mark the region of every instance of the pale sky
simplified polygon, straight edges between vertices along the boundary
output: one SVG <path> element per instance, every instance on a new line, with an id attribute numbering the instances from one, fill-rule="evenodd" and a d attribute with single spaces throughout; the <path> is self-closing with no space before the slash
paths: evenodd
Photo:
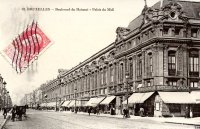
<path id="1" fill-rule="evenodd" d="M 73 0 L 55 0 L 53 3 L 53 0 L 20 0 L 16 1 L 8 0 L 0 0 L 0 50 L 2 50 L 11 43 L 14 38 L 24 30 L 24 28 L 34 20 L 37 21 L 42 30 L 53 43 L 43 54 L 39 56 L 39 60 L 33 64 L 34 65 L 21 74 L 17 74 L 16 72 L 2 55 L 0 55 L 0 73 L 7 83 L 7 88 L 10 92 L 14 104 L 18 104 L 20 100 L 26 93 L 30 93 L 48 80 L 55 78 L 58 74 L 58 68 L 70 69 L 91 56 L 111 43 L 115 41 L 116 35 L 115 31 L 117 27 L 127 27 L 130 21 L 140 15 L 144 5 L 144 0 Z M 23 7 L 39 7 L 55 9 L 56 8 L 91 8 L 114 8 L 114 11 L 73 11 L 23 11 L 20 9 Z M 151 6 L 160 0 L 147 0 L 148 6 Z"/>

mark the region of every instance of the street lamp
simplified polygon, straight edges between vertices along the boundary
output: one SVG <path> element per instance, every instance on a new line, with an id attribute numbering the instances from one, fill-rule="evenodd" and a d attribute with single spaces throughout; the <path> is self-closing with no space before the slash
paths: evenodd
<path id="1" fill-rule="evenodd" d="M 4 81 L 3 84 L 3 90 L 4 100 L 3 105 L 4 103 L 4 109 L 5 107 L 5 87 L 7 83 Z"/>
<path id="2" fill-rule="evenodd" d="M 8 103 L 9 95 L 9 91 L 7 91 L 7 109 L 8 107 Z"/>
<path id="3" fill-rule="evenodd" d="M 46 111 L 47 109 L 47 94 L 45 94 L 44 97 L 45 97 L 46 105 Z"/>
<path id="4" fill-rule="evenodd" d="M 129 118 L 130 117 L 129 112 L 129 105 L 128 101 L 129 91 L 128 78 L 129 80 L 129 73 L 127 71 L 125 74 L 125 80 L 126 78 L 125 82 L 127 91 L 126 93 L 127 105 L 127 117 Z"/>
<path id="5" fill-rule="evenodd" d="M 57 92 L 56 95 L 56 110 L 54 111 L 57 111 Z"/>

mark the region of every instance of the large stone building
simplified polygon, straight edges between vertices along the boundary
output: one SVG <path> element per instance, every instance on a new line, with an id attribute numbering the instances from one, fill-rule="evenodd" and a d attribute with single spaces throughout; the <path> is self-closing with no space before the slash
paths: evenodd
<path id="1" fill-rule="evenodd" d="M 57 79 L 55 79 L 47 83 L 43 84 L 43 97 L 45 93 L 47 96 L 46 100 L 51 101 L 55 101 L 58 97 L 63 100 L 69 101 L 77 100 L 78 102 L 77 106 L 81 107 L 88 106 L 99 106 L 105 111 L 113 107 L 115 107 L 117 113 L 121 113 L 121 111 L 128 102 L 130 111 L 134 114 L 138 116 L 139 109 L 143 107 L 146 115 L 153 116 L 166 116 L 171 115 L 184 116 L 186 111 L 189 110 L 195 116 L 200 116 L 200 71 L 200 62 L 200 2 L 169 0 L 160 1 L 151 7 L 145 5 L 140 16 L 131 21 L 127 28 L 119 27 L 116 30 L 117 36 L 115 41 L 105 48 L 95 54 L 78 65 L 69 70 L 60 72 Z M 128 96 L 130 96 L 127 103 L 126 100 Z M 86 99 L 89 102 L 85 103 Z"/>

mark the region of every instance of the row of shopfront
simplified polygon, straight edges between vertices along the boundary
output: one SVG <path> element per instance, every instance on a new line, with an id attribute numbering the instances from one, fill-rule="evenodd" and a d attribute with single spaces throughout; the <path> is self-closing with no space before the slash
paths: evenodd
<path id="1" fill-rule="evenodd" d="M 122 96 L 109 96 L 105 97 L 105 96 L 91 98 L 88 100 L 67 100 L 59 103 L 57 102 L 43 103 L 39 106 L 43 107 L 47 107 L 51 109 L 55 109 L 55 107 L 58 107 L 63 110 L 72 110 L 72 111 L 76 108 L 80 111 L 87 112 L 88 107 L 92 107 L 94 109 L 98 108 L 100 111 L 100 113 L 109 113 L 112 108 L 115 112 L 115 114 L 123 114 L 123 109 L 128 107 L 127 106 L 127 102 L 129 106 L 128 106 L 130 114 L 135 115 L 139 115 L 142 107 L 144 110 L 144 114 L 147 116 L 158 116 L 156 117 L 165 116 L 184 116 L 188 115 L 192 117 L 200 116 L 200 91 L 184 92 L 159 92 L 155 92 L 137 93 L 133 93 L 128 99 L 128 103 L 126 98 Z"/>

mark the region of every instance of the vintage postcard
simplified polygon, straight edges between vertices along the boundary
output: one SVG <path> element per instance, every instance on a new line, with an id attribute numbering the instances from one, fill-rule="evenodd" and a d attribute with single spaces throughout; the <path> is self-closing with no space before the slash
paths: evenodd
<path id="1" fill-rule="evenodd" d="M 16 1 L 8 0 L 0 0 L 0 118 L 0 128 L 3 129 L 200 129 L 200 12 L 200 0 L 94 0 L 20 0 Z"/>

